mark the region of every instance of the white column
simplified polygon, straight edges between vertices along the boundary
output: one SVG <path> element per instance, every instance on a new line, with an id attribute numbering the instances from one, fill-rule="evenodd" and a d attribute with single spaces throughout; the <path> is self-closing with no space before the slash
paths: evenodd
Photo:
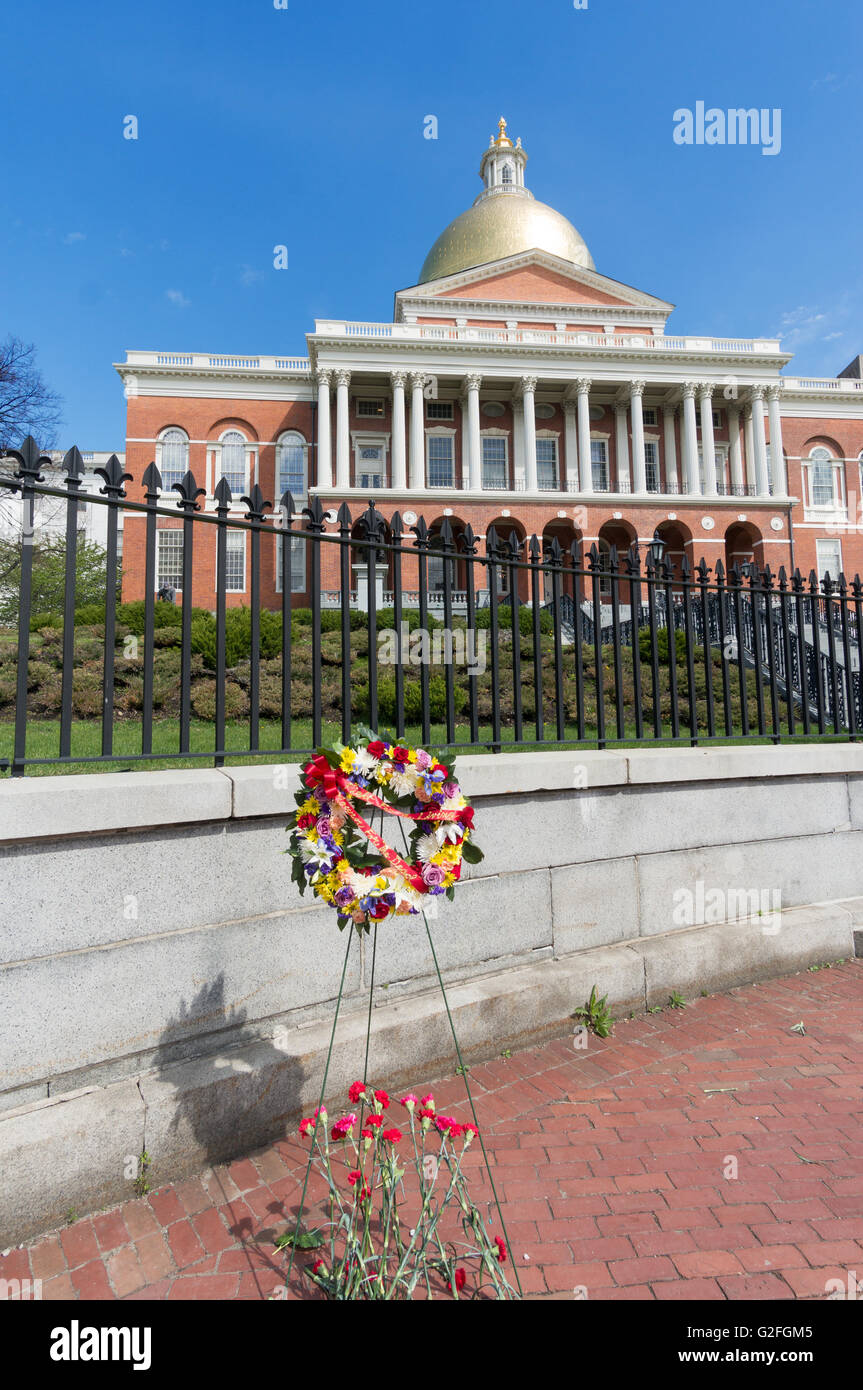
<path id="1" fill-rule="evenodd" d="M 537 378 L 524 376 L 521 380 L 521 392 L 524 414 L 525 491 L 529 494 L 535 494 L 538 490 L 536 446 L 535 395 Z"/>
<path id="2" fill-rule="evenodd" d="M 576 383 L 578 395 L 578 450 L 581 493 L 592 494 L 594 490 L 593 484 L 590 431 L 589 396 L 591 380 L 586 378 L 579 378 Z"/>
<path id="3" fill-rule="evenodd" d="M 717 495 L 718 489 L 717 484 L 715 440 L 713 422 L 712 387 L 709 383 L 701 383 L 698 388 L 701 422 L 703 460 L 704 460 L 705 495 L 713 497 Z"/>
<path id="4" fill-rule="evenodd" d="M 336 441 L 337 445 L 336 466 L 336 486 L 340 489 L 350 488 L 350 439 L 349 416 L 349 394 L 350 372 L 341 368 L 336 374 L 337 394 L 337 420 Z"/>
<path id="5" fill-rule="evenodd" d="M 771 478 L 774 494 L 783 495 L 788 493 L 782 437 L 781 415 L 779 401 L 782 388 L 780 384 L 772 384 L 767 387 L 768 408 L 770 428 Z"/>
<path id="6" fill-rule="evenodd" d="M 513 485 L 518 488 L 519 481 L 524 481 L 525 452 L 524 443 L 524 411 L 522 399 L 517 394 L 513 399 L 513 448 L 514 452 L 513 473 Z"/>
<path id="7" fill-rule="evenodd" d="M 731 483 L 733 489 L 738 488 L 742 489 L 744 485 L 743 462 L 741 448 L 740 423 L 740 413 L 737 407 L 728 407 L 728 424 L 730 443 L 730 454 L 729 458 Z"/>
<path id="8" fill-rule="evenodd" d="M 769 497 L 769 479 L 767 465 L 765 421 L 764 416 L 764 386 L 754 386 L 751 391 L 752 401 L 754 456 L 755 466 L 757 496 L 762 497 Z"/>
<path id="9" fill-rule="evenodd" d="M 391 372 L 393 399 L 392 481 L 393 488 L 404 490 L 407 486 L 406 453 L 406 423 L 405 390 L 406 373 L 402 371 Z"/>
<path id="10" fill-rule="evenodd" d="M 756 485 L 753 411 L 751 403 L 745 406 L 744 417 L 745 470 L 747 485 L 754 489 Z"/>
<path id="11" fill-rule="evenodd" d="M 701 493 L 697 446 L 697 432 L 695 399 L 696 383 L 687 382 L 682 386 L 683 406 L 683 448 L 685 489 L 688 494 L 697 496 Z"/>
<path id="12" fill-rule="evenodd" d="M 470 442 L 468 400 L 468 394 L 461 394 L 459 399 L 461 426 L 461 475 L 458 481 L 463 489 L 468 489 L 470 480 Z"/>
<path id="13" fill-rule="evenodd" d="M 333 488 L 330 389 L 331 373 L 327 368 L 317 372 L 318 398 L 318 417 L 317 421 L 318 437 L 316 485 L 321 488 Z"/>
<path id="14" fill-rule="evenodd" d="M 482 379 L 480 375 L 471 374 L 466 379 L 468 402 L 468 440 L 469 486 L 471 492 L 480 492 L 482 488 L 482 467 L 479 393 Z"/>
<path id="15" fill-rule="evenodd" d="M 624 401 L 616 401 L 614 405 L 618 490 L 623 493 L 631 491 L 627 406 Z"/>
<path id="16" fill-rule="evenodd" d="M 676 492 L 679 485 L 678 478 L 675 427 L 676 405 L 671 404 L 663 406 L 665 484 L 668 492 Z"/>
<path id="17" fill-rule="evenodd" d="M 565 421 L 565 460 L 567 487 L 569 491 L 579 491 L 578 473 L 577 428 L 576 403 L 570 399 L 563 402 Z"/>
<path id="18" fill-rule="evenodd" d="M 632 424 L 633 489 L 636 494 L 642 495 L 647 492 L 642 398 L 645 385 L 644 381 L 635 380 L 630 383 L 630 404 Z"/>
<path id="19" fill-rule="evenodd" d="M 410 489 L 415 490 L 423 490 L 425 486 L 425 444 L 423 387 L 426 376 L 422 373 L 412 373 L 410 378 L 411 386 L 411 418 L 410 425 L 411 437 L 410 460 Z"/>

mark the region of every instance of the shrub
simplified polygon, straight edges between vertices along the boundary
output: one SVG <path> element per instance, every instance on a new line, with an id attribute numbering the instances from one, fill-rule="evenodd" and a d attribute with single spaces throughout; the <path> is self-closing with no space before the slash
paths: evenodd
<path id="1" fill-rule="evenodd" d="M 668 629 L 663 626 L 657 629 L 656 640 L 656 650 L 659 661 L 667 664 L 669 660 L 669 642 Z M 643 628 L 639 634 L 639 648 L 642 661 L 652 661 L 652 654 L 651 633 L 649 628 Z M 686 644 L 685 633 L 680 630 L 675 630 L 675 643 L 678 662 L 686 660 Z"/>
<path id="2" fill-rule="evenodd" d="M 521 636 L 530 636 L 533 631 L 533 609 L 521 604 L 519 610 L 519 628 Z M 503 630 L 512 628 L 511 604 L 502 602 L 498 607 L 498 618 L 499 628 Z M 491 608 L 484 608 L 477 611 L 475 619 L 475 626 L 477 630 L 491 628 Z M 554 632 L 554 621 L 551 613 L 543 611 L 540 615 L 540 633 L 547 635 Z"/>
<path id="3" fill-rule="evenodd" d="M 191 700 L 192 709 L 198 717 L 207 720 L 214 720 L 216 707 L 216 682 L 212 680 L 203 680 L 196 683 L 192 691 Z M 228 680 L 225 686 L 225 712 L 228 719 L 240 717 L 248 713 L 248 700 L 245 693 L 237 683 Z"/>
<path id="4" fill-rule="evenodd" d="M 380 721 L 394 724 L 396 719 L 396 684 L 394 675 L 387 675 L 380 678 L 378 684 L 378 715 Z M 430 718 L 434 722 L 440 722 L 446 719 L 446 682 L 443 673 L 437 672 L 430 676 L 429 687 Z M 419 680 L 411 679 L 404 682 L 404 714 L 406 723 L 419 723 L 422 717 L 422 688 Z M 352 707 L 356 713 L 370 715 L 370 695 L 368 681 L 357 687 L 352 694 Z M 467 704 L 468 696 L 464 688 L 457 684 L 454 687 L 454 703 L 456 716 L 460 714 Z"/>
<path id="5" fill-rule="evenodd" d="M 43 612 L 32 615 L 30 621 L 30 631 L 34 633 L 42 631 L 45 627 L 58 628 L 63 626 L 63 619 L 61 615 Z"/>

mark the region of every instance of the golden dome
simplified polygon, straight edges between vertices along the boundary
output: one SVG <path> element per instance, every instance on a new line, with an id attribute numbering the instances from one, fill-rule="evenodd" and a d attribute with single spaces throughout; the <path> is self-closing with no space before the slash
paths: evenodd
<path id="1" fill-rule="evenodd" d="M 520 190 L 481 197 L 479 201 L 453 221 L 436 240 L 425 260 L 419 278 L 420 284 L 532 249 L 542 250 L 584 268 L 595 269 L 594 262 L 582 237 L 573 225 L 559 212 Z"/>

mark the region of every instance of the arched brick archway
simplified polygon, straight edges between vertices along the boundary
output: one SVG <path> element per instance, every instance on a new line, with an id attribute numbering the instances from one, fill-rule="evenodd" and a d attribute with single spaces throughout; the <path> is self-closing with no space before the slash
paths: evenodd
<path id="1" fill-rule="evenodd" d="M 754 561 L 761 570 L 764 565 L 764 552 L 763 539 L 759 528 L 751 522 L 738 522 L 732 523 L 725 531 L 725 553 L 724 562 L 728 572 L 735 563 L 740 567 L 743 563 Z"/>
<path id="2" fill-rule="evenodd" d="M 526 559 L 525 543 L 527 534 L 524 525 L 513 517 L 500 516 L 492 520 L 486 528 L 486 552 L 488 548 L 488 537 L 493 527 L 500 545 L 506 546 L 514 531 L 522 545 L 521 556 Z M 498 565 L 495 570 L 499 595 L 509 597 L 511 572 L 507 567 Z M 529 575 L 527 570 L 519 570 L 517 591 L 520 601 L 525 602 L 529 597 Z"/>
<path id="3" fill-rule="evenodd" d="M 576 545 L 579 565 L 584 566 L 583 543 L 583 533 L 567 518 L 555 518 L 546 524 L 540 537 L 541 547 L 541 555 L 545 558 L 555 538 L 562 552 L 564 568 L 573 568 L 572 547 Z M 544 602 L 550 601 L 552 597 L 552 576 L 548 573 L 543 573 L 540 588 L 542 598 Z"/>
<path id="4" fill-rule="evenodd" d="M 685 556 L 692 568 L 696 562 L 693 552 L 693 538 L 691 530 L 683 522 L 667 520 L 656 526 L 656 532 L 665 545 L 665 560 L 671 566 L 673 577 L 680 580 L 682 574 L 682 563 Z"/>

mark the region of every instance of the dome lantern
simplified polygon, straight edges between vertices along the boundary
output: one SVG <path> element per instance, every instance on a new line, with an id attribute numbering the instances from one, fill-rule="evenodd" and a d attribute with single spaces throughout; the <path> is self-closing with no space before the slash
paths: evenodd
<path id="1" fill-rule="evenodd" d="M 424 283 L 533 249 L 546 251 L 559 258 L 592 270 L 594 263 L 586 244 L 574 226 L 559 212 L 534 198 L 524 181 L 524 171 L 528 158 L 519 138 L 514 144 L 508 135 L 506 119 L 500 117 L 497 138 L 493 134 L 482 156 L 479 172 L 484 186 L 471 207 L 448 226 L 433 245 L 421 270 L 418 283 Z"/>

